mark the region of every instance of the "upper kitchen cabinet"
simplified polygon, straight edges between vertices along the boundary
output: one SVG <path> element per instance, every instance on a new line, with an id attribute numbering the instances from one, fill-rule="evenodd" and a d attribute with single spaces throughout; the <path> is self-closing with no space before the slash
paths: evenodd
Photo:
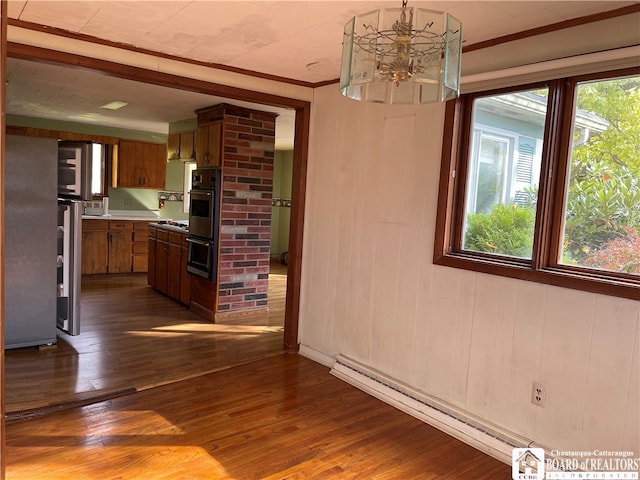
<path id="1" fill-rule="evenodd" d="M 207 167 L 217 167 L 221 165 L 222 149 L 222 130 L 223 124 L 222 120 L 216 120 L 211 122 L 203 123 L 199 122 L 196 133 L 196 164 L 198 168 Z"/>
<path id="2" fill-rule="evenodd" d="M 165 186 L 167 153 L 167 146 L 163 144 L 145 142 L 121 139 L 119 143 L 117 153 L 114 157 L 112 174 L 113 178 L 113 188 L 141 188 L 163 190 Z"/>
<path id="3" fill-rule="evenodd" d="M 168 134 L 167 153 L 167 158 L 169 161 L 182 160 L 193 160 L 196 154 L 195 149 L 195 131 L 191 130 L 177 133 Z"/>

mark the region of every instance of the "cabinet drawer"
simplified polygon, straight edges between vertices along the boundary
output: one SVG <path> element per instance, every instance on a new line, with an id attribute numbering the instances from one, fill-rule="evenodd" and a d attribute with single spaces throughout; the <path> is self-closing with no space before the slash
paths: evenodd
<path id="1" fill-rule="evenodd" d="M 133 238 L 135 242 L 146 242 L 150 236 L 148 232 L 146 231 L 138 231 L 134 230 L 133 234 Z"/>
<path id="2" fill-rule="evenodd" d="M 156 238 L 158 229 L 154 227 L 149 227 L 148 232 L 148 237 L 151 238 Z"/>
<path id="3" fill-rule="evenodd" d="M 149 229 L 149 222 L 143 221 L 134 221 L 133 224 L 133 229 L 136 231 L 148 231 Z"/>
<path id="4" fill-rule="evenodd" d="M 166 230 L 157 229 L 157 238 L 158 240 L 167 241 L 168 243 L 169 237 L 169 232 Z"/>
<path id="5" fill-rule="evenodd" d="M 181 240 L 183 236 L 182 234 L 173 232 L 169 232 L 169 243 L 176 245 L 181 245 Z"/>
<path id="6" fill-rule="evenodd" d="M 122 221 L 109 221 L 109 230 L 133 230 L 133 224 L 132 222 Z"/>
<path id="7" fill-rule="evenodd" d="M 148 254 L 148 242 L 144 242 L 146 243 L 134 243 L 133 246 L 133 253 L 134 255 L 139 254 Z"/>
<path id="8" fill-rule="evenodd" d="M 109 222 L 108 220 L 88 220 L 84 219 L 82 222 L 82 226 L 83 230 L 107 230 Z"/>

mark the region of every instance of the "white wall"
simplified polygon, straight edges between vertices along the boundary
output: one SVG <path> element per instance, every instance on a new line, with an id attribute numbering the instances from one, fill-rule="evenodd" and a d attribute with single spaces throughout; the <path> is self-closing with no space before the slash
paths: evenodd
<path id="1" fill-rule="evenodd" d="M 432 258 L 444 107 L 440 104 L 416 107 L 383 106 L 359 103 L 341 97 L 334 85 L 315 90 L 308 170 L 300 320 L 300 343 L 325 355 L 343 354 L 490 422 L 549 447 L 568 450 L 631 450 L 640 455 L 639 382 L 640 302 L 432 265 Z M 532 381 L 543 383 L 549 392 L 545 409 L 530 404 Z"/>

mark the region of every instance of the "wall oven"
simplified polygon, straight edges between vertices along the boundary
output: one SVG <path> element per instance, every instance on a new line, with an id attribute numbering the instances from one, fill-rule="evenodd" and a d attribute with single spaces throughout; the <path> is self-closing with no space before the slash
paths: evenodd
<path id="1" fill-rule="evenodd" d="M 217 226 L 215 220 L 216 207 L 215 190 L 191 190 L 190 195 L 189 224 L 189 228 L 190 234 L 198 237 L 212 239 L 218 236 L 216 234 Z"/>
<path id="2" fill-rule="evenodd" d="M 215 281 L 217 268 L 216 253 L 216 244 L 211 240 L 191 236 L 187 238 L 188 248 L 187 272 Z"/>
<path id="3" fill-rule="evenodd" d="M 207 168 L 205 169 L 197 169 L 192 172 L 192 188 L 190 192 L 189 209 L 189 226 L 188 249 L 187 272 L 215 281 L 217 277 L 217 266 L 218 236 L 220 219 L 221 169 L 217 168 Z"/>

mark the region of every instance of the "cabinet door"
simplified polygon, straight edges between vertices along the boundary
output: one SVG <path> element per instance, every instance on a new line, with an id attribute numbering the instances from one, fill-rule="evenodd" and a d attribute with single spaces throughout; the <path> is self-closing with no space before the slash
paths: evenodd
<path id="1" fill-rule="evenodd" d="M 201 126 L 198 126 L 196 132 L 196 146 L 195 150 L 196 158 L 196 164 L 198 168 L 205 166 L 205 158 L 208 151 L 208 127 L 205 125 Z"/>
<path id="2" fill-rule="evenodd" d="M 157 245 L 155 236 L 151 237 L 150 235 L 148 242 L 148 269 L 147 273 L 148 283 L 152 288 L 156 289 L 156 245 Z"/>
<path id="3" fill-rule="evenodd" d="M 179 158 L 183 160 L 191 160 L 195 158 L 195 150 L 194 152 L 195 143 L 194 139 L 195 133 L 194 131 L 180 133 Z"/>
<path id="4" fill-rule="evenodd" d="M 176 160 L 181 158 L 181 134 L 176 133 L 168 135 L 167 146 L 167 160 Z"/>
<path id="5" fill-rule="evenodd" d="M 118 153 L 116 165 L 117 170 L 116 175 L 116 185 L 113 187 L 121 187 L 136 188 L 140 186 L 140 171 L 137 162 L 139 155 L 139 153 L 136 148 L 138 144 L 132 141 L 120 140 L 118 148 Z"/>
<path id="6" fill-rule="evenodd" d="M 169 244 L 168 262 L 167 294 L 167 295 L 177 300 L 180 300 L 180 283 L 181 279 L 180 262 L 180 245 Z"/>
<path id="7" fill-rule="evenodd" d="M 149 246 L 148 241 L 148 222 L 134 221 L 133 226 L 132 263 L 132 271 L 135 273 L 143 273 L 148 271 L 148 250 Z"/>
<path id="8" fill-rule="evenodd" d="M 155 256 L 155 288 L 162 293 L 167 293 L 168 262 L 169 247 L 168 242 L 157 240 Z"/>
<path id="9" fill-rule="evenodd" d="M 100 274 L 106 274 L 108 263 L 108 243 L 107 239 L 108 231 L 90 230 L 84 230 L 82 234 L 82 240 L 81 271 L 83 275 Z"/>
<path id="10" fill-rule="evenodd" d="M 141 187 L 162 190 L 165 188 L 166 171 L 166 147 L 164 144 L 142 143 L 142 150 Z"/>
<path id="11" fill-rule="evenodd" d="M 115 176 L 116 180 L 114 187 L 135 188 L 152 188 L 161 190 L 165 188 L 166 164 L 167 156 L 166 145 L 146 142 L 142 142 L 126 140 L 121 140 L 119 144 L 116 166 Z"/>
<path id="12" fill-rule="evenodd" d="M 180 302 L 186 305 L 190 304 L 191 276 L 186 270 L 187 266 L 188 254 L 188 246 L 185 245 L 186 241 L 183 238 L 183 243 L 180 249 L 180 278 L 181 276 L 180 285 Z"/>
<path id="13" fill-rule="evenodd" d="M 216 121 L 209 124 L 199 126 L 197 130 L 196 163 L 198 167 L 213 167 L 220 166 L 221 162 L 222 140 L 222 121 Z"/>
<path id="14" fill-rule="evenodd" d="M 130 273 L 132 270 L 132 235 L 131 231 L 109 231 L 108 262 L 108 273 Z"/>

